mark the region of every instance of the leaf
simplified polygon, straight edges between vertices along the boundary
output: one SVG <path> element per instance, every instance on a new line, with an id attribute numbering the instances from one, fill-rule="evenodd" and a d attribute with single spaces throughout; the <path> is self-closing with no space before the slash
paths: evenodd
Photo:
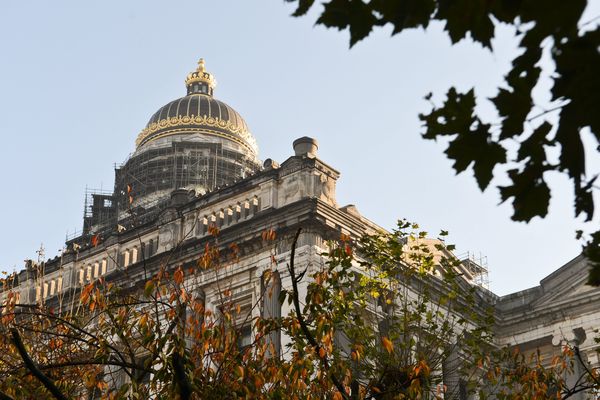
<path id="1" fill-rule="evenodd" d="M 383 336 L 381 339 L 383 347 L 385 348 L 387 352 L 391 354 L 394 350 L 394 348 L 393 344 L 387 337 Z"/>
<path id="2" fill-rule="evenodd" d="M 324 11 L 318 19 L 316 24 L 321 24 L 329 27 L 333 27 L 342 30 L 349 27 L 350 33 L 350 48 L 359 41 L 368 36 L 377 20 L 369 5 L 360 0 L 331 0 L 327 3 L 324 3 Z"/>
<path id="3" fill-rule="evenodd" d="M 544 163 L 546 160 L 546 153 L 543 145 L 549 145 L 550 143 L 547 138 L 553 126 L 545 120 L 542 124 L 537 127 L 534 131 L 526 140 L 522 142 L 518 150 L 517 161 L 522 161 L 529 158 L 532 162 L 540 164 Z"/>
<path id="4" fill-rule="evenodd" d="M 586 214 L 586 221 L 591 221 L 594 213 L 594 201 L 593 196 L 594 184 L 599 175 L 595 175 L 585 186 L 575 186 L 575 215 L 578 216 L 582 213 Z"/>
<path id="5" fill-rule="evenodd" d="M 100 239 L 99 235 L 95 234 L 97 235 L 93 235 L 91 239 L 91 244 L 94 248 L 95 247 L 99 244 L 99 239 Z"/>
<path id="6" fill-rule="evenodd" d="M 560 169 L 566 170 L 569 176 L 574 179 L 576 186 L 580 181 L 581 177 L 585 175 L 585 157 L 583 144 L 579 132 L 579 128 L 573 120 L 575 118 L 573 114 L 574 110 L 569 104 L 561 112 L 559 124 L 556 135 L 556 140 L 561 146 L 561 152 L 559 157 Z"/>
<path id="7" fill-rule="evenodd" d="M 512 219 L 516 221 L 528 221 L 537 216 L 543 217 L 547 215 L 550 198 L 550 190 L 543 178 L 544 168 L 538 165 L 530 164 L 522 171 L 514 169 L 508 171 L 509 176 L 514 184 L 507 186 L 499 187 L 502 203 L 512 197 L 514 213 Z"/>
<path id="8" fill-rule="evenodd" d="M 406 0 L 402 1 L 374 0 L 370 4 L 375 12 L 381 13 L 381 19 L 387 23 L 391 23 L 393 27 L 392 35 L 399 34 L 403 29 L 421 27 L 426 28 L 429 24 L 431 18 L 436 8 L 436 2 L 433 0 Z"/>
<path id="9" fill-rule="evenodd" d="M 327 354 L 325 349 L 323 347 L 319 347 L 319 356 L 322 360 L 323 359 L 325 358 Z"/>
<path id="10" fill-rule="evenodd" d="M 181 267 L 178 267 L 174 273 L 173 276 L 174 281 L 178 284 L 182 284 L 184 280 L 184 272 Z"/>
<path id="11" fill-rule="evenodd" d="M 490 10 L 490 4 L 494 2 L 476 0 L 440 0 L 438 8 L 434 18 L 445 22 L 445 29 L 448 33 L 451 39 L 453 44 L 466 37 L 466 33 L 470 33 L 473 40 L 481 44 L 485 47 L 491 49 L 491 40 L 494 36 L 494 25 L 491 19 Z"/>
<path id="12" fill-rule="evenodd" d="M 472 164 L 473 166 L 474 175 L 481 190 L 485 190 L 489 184 L 493 176 L 493 170 L 495 166 L 506 162 L 506 151 L 503 146 L 492 140 L 491 135 L 489 132 L 490 125 L 478 123 L 476 129 L 465 132 L 460 132 L 455 139 L 450 142 L 445 152 L 449 158 L 455 160 L 453 167 L 458 174 L 463 171 Z"/>
<path id="13" fill-rule="evenodd" d="M 155 285 L 153 281 L 151 280 L 150 280 L 146 282 L 144 290 L 144 293 L 146 297 L 150 297 L 153 291 L 154 291 Z"/>
<path id="14" fill-rule="evenodd" d="M 600 286 L 600 230 L 599 230 L 591 234 L 591 238 L 584 247 L 584 254 L 591 264 L 588 279 L 588 284 L 594 286 Z"/>
<path id="15" fill-rule="evenodd" d="M 491 99 L 495 106 L 502 120 L 502 125 L 500 139 L 510 138 L 522 134 L 525 121 L 533 106 L 532 91 L 537 84 L 541 70 L 537 65 L 542 54 L 541 48 L 537 45 L 534 47 L 528 47 L 524 53 L 513 60 L 513 67 L 506 77 L 506 81 L 509 89 L 501 88 L 496 96 Z"/>
<path id="16" fill-rule="evenodd" d="M 297 17 L 305 15 L 313 5 L 315 0 L 298 0 L 298 4 L 297 8 L 292 15 L 292 16 Z M 297 1 L 295 0 L 285 0 L 288 2 L 292 2 Z"/>
<path id="17" fill-rule="evenodd" d="M 420 120 L 425 124 L 426 132 L 422 134 L 422 138 L 435 140 L 439 136 L 452 135 L 469 130 L 474 121 L 473 115 L 475 106 L 475 97 L 473 88 L 466 93 L 458 93 L 455 87 L 453 87 L 448 90 L 445 101 L 442 107 L 432 110 L 428 115 L 422 114 L 419 115 Z"/>

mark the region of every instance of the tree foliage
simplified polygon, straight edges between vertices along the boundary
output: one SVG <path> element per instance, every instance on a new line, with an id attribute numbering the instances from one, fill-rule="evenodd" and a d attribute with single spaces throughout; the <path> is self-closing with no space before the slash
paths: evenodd
<path id="1" fill-rule="evenodd" d="M 158 271 L 132 287 L 101 278 L 82 287 L 63 303 L 54 301 L 23 304 L 9 287 L 2 308 L 0 330 L 0 400 L 44 398 L 67 399 L 239 399 L 443 399 L 461 390 L 479 392 L 480 398 L 517 399 L 565 399 L 580 390 L 599 387 L 599 369 L 585 371 L 575 386 L 567 386 L 563 376 L 571 370 L 577 349 L 567 347 L 549 366 L 512 350 L 495 348 L 491 337 L 492 315 L 482 305 L 485 294 L 460 277 L 458 261 L 441 241 L 431 241 L 413 224 L 403 221 L 393 233 L 366 236 L 356 241 L 345 235 L 328 245 L 321 265 L 298 264 L 295 255 L 300 229 L 293 238 L 278 238 L 273 230 L 262 233 L 263 245 L 270 249 L 287 246 L 290 250 L 287 266 L 279 265 L 273 252 L 271 267 L 264 271 L 260 294 L 252 305 L 241 307 L 234 294 L 233 278 L 238 264 L 238 246 L 220 246 L 216 227 L 210 230 L 215 237 L 193 264 L 180 265 L 171 261 L 173 251 L 166 255 Z M 264 299 L 276 296 L 269 283 L 277 275 L 281 276 L 280 304 L 289 306 L 289 313 L 272 317 L 258 311 Z M 201 289 L 208 280 L 218 289 L 208 303 Z M 281 352 L 276 349 L 271 334 L 280 333 L 288 342 Z"/>
<path id="2" fill-rule="evenodd" d="M 453 44 L 468 37 L 490 50 L 499 23 L 515 26 L 520 52 L 512 61 L 512 68 L 506 75 L 502 86 L 491 100 L 498 113 L 498 121 L 486 121 L 476 112 L 477 98 L 473 89 L 465 92 L 452 88 L 447 92 L 445 102 L 420 116 L 425 128 L 423 138 L 430 139 L 447 138 L 446 156 L 454 162 L 453 167 L 459 174 L 471 167 L 480 189 L 485 190 L 491 182 L 496 167 L 502 168 L 511 183 L 499 188 L 502 202 L 510 201 L 514 209 L 512 220 L 529 222 L 532 218 L 547 216 L 552 191 L 546 180 L 551 173 L 565 174 L 573 184 L 575 216 L 591 221 L 594 215 L 594 191 L 598 191 L 598 172 L 587 169 L 583 135 L 591 134 L 592 147 L 600 144 L 600 39 L 600 25 L 580 20 L 587 4 L 586 0 L 561 1 L 509 0 L 492 1 L 482 0 L 449 1 L 445 0 L 330 0 L 324 2 L 317 24 L 350 31 L 350 47 L 365 38 L 375 28 L 391 25 L 393 36 L 409 28 L 426 28 L 433 21 L 441 22 Z M 546 50 L 554 65 L 550 106 L 536 104 L 532 94 L 540 81 L 542 55 Z M 600 285 L 600 231 L 591 234 L 585 250 L 588 257 L 593 263 L 589 278 L 589 284 Z M 305 15 L 314 4 L 314 0 L 285 0 L 298 4 L 294 16 Z M 558 159 L 548 156 L 551 148 L 558 148 Z"/>

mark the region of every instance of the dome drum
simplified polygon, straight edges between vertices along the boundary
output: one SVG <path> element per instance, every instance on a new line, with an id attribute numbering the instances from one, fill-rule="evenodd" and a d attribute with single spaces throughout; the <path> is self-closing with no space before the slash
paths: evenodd
<path id="1" fill-rule="evenodd" d="M 122 167 L 116 169 L 115 190 L 120 214 L 129 208 L 129 195 L 133 200 L 133 205 L 148 208 L 168 197 L 173 190 L 182 189 L 194 190 L 201 194 L 219 187 L 227 185 L 254 173 L 259 167 L 256 162 L 245 154 L 221 143 L 209 142 L 174 141 L 165 146 L 154 147 L 138 154 L 134 154 Z"/>

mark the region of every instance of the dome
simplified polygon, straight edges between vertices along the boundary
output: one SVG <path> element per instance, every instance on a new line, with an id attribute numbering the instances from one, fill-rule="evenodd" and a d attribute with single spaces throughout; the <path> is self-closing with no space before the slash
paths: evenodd
<path id="1" fill-rule="evenodd" d="M 186 85 L 188 94 L 184 97 L 172 101 L 160 108 L 150 119 L 146 126 L 139 135 L 136 141 L 137 149 L 152 141 L 167 136 L 193 134 L 197 133 L 227 139 L 243 146 L 255 156 L 257 156 L 258 151 L 255 139 L 251 134 L 245 121 L 233 108 L 223 102 L 213 98 L 213 93 L 216 82 L 211 74 L 206 72 L 203 58 L 198 64 L 197 70 L 189 74 L 186 80 Z"/>
<path id="2" fill-rule="evenodd" d="M 130 207 L 150 208 L 164 200 L 169 198 L 173 190 L 183 189 L 192 190 L 201 194 L 233 183 L 260 170 L 261 165 L 255 140 L 242 117 L 232 107 L 212 97 L 216 83 L 212 74 L 206 71 L 202 58 L 196 70 L 189 74 L 186 79 L 187 95 L 165 105 L 153 114 L 146 126 L 137 137 L 135 150 L 121 166 L 115 170 L 115 192 L 118 198 L 119 217 L 124 216 Z"/>

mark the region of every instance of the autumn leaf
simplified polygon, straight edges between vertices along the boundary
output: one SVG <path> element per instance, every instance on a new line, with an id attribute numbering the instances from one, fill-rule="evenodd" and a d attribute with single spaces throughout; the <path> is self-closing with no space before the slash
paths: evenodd
<path id="1" fill-rule="evenodd" d="M 323 347 L 319 347 L 319 357 L 323 359 L 324 358 L 325 358 L 327 354 L 325 349 Z"/>
<path id="2" fill-rule="evenodd" d="M 93 247 L 96 247 L 99 243 L 100 238 L 98 234 L 94 235 L 93 235 L 91 239 L 91 243 Z"/>
<path id="3" fill-rule="evenodd" d="M 393 344 L 387 337 L 383 336 L 381 339 L 383 345 L 387 352 L 391 354 L 394 350 L 394 348 Z"/>
<path id="4" fill-rule="evenodd" d="M 174 271 L 173 278 L 174 282 L 178 284 L 182 284 L 184 280 L 184 272 L 181 267 L 178 267 L 175 272 Z"/>
<path id="5" fill-rule="evenodd" d="M 86 304 L 88 301 L 91 293 L 94 288 L 94 287 L 93 283 L 89 283 L 91 284 L 86 285 L 81 293 L 80 297 L 80 301 L 84 304 Z"/>
<path id="6" fill-rule="evenodd" d="M 262 232 L 262 239 L 265 241 L 272 241 L 276 239 L 276 232 L 271 228 L 267 230 Z"/>

